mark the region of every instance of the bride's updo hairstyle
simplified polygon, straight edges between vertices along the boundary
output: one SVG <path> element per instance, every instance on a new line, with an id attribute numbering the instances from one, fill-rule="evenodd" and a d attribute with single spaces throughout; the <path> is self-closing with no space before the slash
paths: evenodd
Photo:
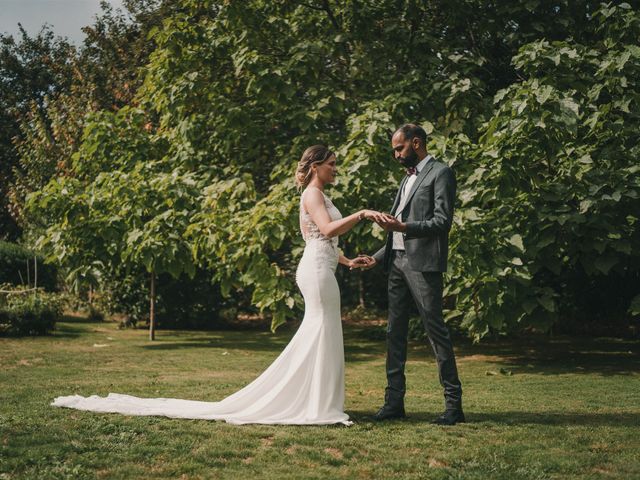
<path id="1" fill-rule="evenodd" d="M 302 155 L 297 167 L 295 175 L 296 185 L 301 189 L 306 187 L 312 179 L 312 166 L 322 164 L 335 154 L 325 145 L 315 145 L 307 148 Z"/>

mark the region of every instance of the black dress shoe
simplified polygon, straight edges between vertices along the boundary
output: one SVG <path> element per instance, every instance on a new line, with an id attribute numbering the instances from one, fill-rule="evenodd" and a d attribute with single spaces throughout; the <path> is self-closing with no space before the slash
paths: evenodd
<path id="1" fill-rule="evenodd" d="M 460 408 L 460 410 L 445 410 L 445 412 L 431 422 L 433 424 L 450 426 L 459 423 L 464 423 L 466 420 L 463 412 Z"/>
<path id="2" fill-rule="evenodd" d="M 393 419 L 398 419 L 406 417 L 404 408 L 403 406 L 397 407 L 393 407 L 385 404 L 376 414 L 372 417 L 374 421 L 381 421 Z"/>

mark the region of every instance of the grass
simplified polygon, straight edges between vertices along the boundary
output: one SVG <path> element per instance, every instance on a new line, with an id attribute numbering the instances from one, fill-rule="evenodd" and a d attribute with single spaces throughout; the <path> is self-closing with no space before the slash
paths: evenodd
<path id="1" fill-rule="evenodd" d="M 58 395 L 120 393 L 217 401 L 248 383 L 276 357 L 294 332 L 227 331 L 223 332 L 159 331 L 157 342 L 149 342 L 144 330 L 118 330 L 115 324 L 77 321 L 62 322 L 53 336 L 15 339 L 0 338 L 0 479 L 131 478 L 157 479 L 240 478 L 424 478 L 445 479 L 640 478 L 640 375 L 639 342 L 612 339 L 574 340 L 563 338 L 472 345 L 457 341 L 458 360 L 468 423 L 451 428 L 429 425 L 428 421 L 441 411 L 443 403 L 433 356 L 425 345 L 412 342 L 409 353 L 407 411 L 409 419 L 378 424 L 366 419 L 380 406 L 384 388 L 384 341 L 368 339 L 367 332 L 354 326 L 345 328 L 347 411 L 356 422 L 355 426 L 234 426 L 221 422 L 101 414 L 49 407 L 51 400 Z"/>

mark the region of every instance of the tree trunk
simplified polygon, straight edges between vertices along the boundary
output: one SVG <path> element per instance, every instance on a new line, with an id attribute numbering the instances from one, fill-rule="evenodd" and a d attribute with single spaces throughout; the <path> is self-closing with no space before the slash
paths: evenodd
<path id="1" fill-rule="evenodd" d="M 155 340 L 155 302 L 156 298 L 155 285 L 155 270 L 152 270 L 151 275 L 150 298 L 150 323 L 149 338 L 151 341 Z"/>
<path id="2" fill-rule="evenodd" d="M 34 256 L 34 295 L 38 296 L 37 295 L 38 273 L 37 264 L 37 256 Z"/>
<path id="3" fill-rule="evenodd" d="M 365 304 L 364 293 L 365 289 L 364 282 L 364 275 L 362 270 L 361 269 L 358 273 L 358 279 L 359 301 L 359 307 L 363 309 L 365 308 Z"/>

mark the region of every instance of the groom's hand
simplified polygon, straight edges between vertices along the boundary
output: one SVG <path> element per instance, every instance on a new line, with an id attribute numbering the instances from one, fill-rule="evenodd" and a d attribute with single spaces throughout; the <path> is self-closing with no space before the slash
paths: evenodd
<path id="1" fill-rule="evenodd" d="M 397 218 L 387 214 L 382 220 L 377 223 L 386 231 L 390 231 L 405 232 L 406 230 L 406 224 L 399 221 Z"/>

